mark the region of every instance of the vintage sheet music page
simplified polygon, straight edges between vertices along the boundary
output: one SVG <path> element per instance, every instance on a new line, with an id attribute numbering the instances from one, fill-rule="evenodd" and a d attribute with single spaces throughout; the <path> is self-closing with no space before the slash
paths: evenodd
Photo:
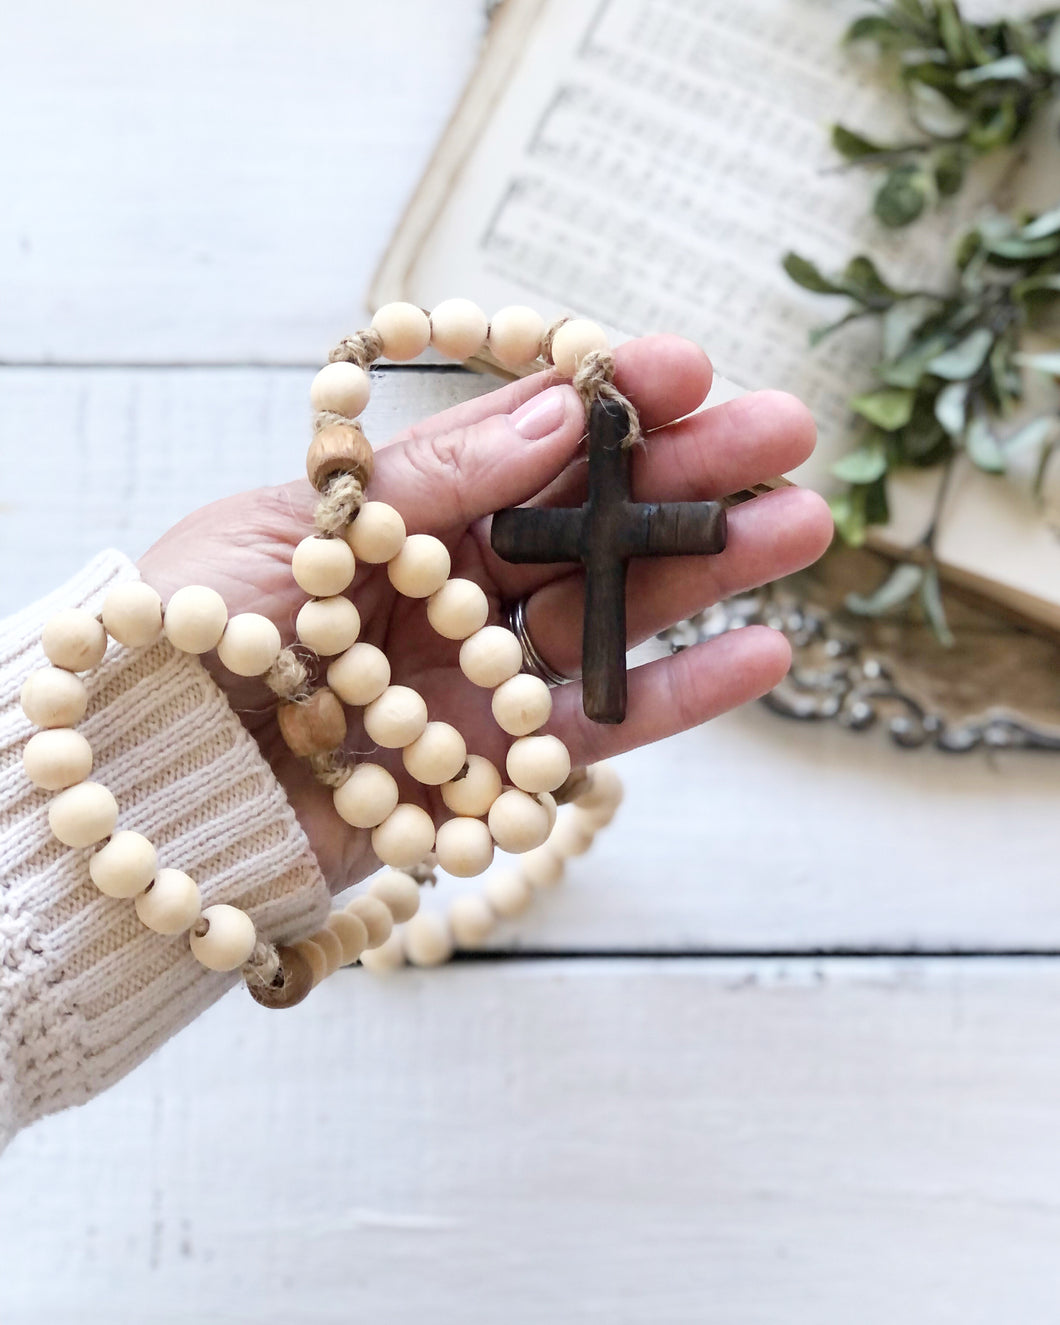
<path id="1" fill-rule="evenodd" d="M 372 299 L 407 297 L 428 306 L 459 291 L 491 309 L 517 300 L 550 314 L 577 309 L 621 336 L 666 329 L 687 335 L 707 348 L 720 375 L 740 388 L 781 387 L 806 399 L 819 422 L 820 454 L 795 478 L 826 489 L 828 464 L 849 442 L 848 396 L 870 386 L 875 329 L 847 331 L 809 351 L 808 332 L 842 312 L 843 304 L 798 291 L 779 268 L 784 251 L 794 248 L 830 271 L 858 251 L 871 251 L 897 286 L 938 285 L 940 255 L 997 186 L 1000 164 L 982 162 L 957 200 L 906 230 L 888 234 L 867 213 L 872 184 L 863 171 L 844 169 L 829 144 L 828 126 L 837 119 L 884 141 L 908 135 L 909 127 L 874 75 L 871 54 L 842 49 L 839 41 L 851 14 L 865 8 L 846 0 L 570 0 L 509 0 L 486 58 L 379 275 Z M 973 473 L 960 475 L 945 527 L 967 575 L 988 578 L 1025 608 L 1060 597 L 1060 543 L 1027 495 L 1015 485 Z M 903 494 L 898 542 L 915 537 L 930 508 L 934 476 L 918 476 Z M 1060 153 L 1037 176 L 1057 192 Z M 999 511 L 997 539 L 989 530 Z"/>

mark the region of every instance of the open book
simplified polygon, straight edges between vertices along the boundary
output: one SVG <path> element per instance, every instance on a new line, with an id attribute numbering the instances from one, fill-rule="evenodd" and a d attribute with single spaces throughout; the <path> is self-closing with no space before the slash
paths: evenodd
<path id="1" fill-rule="evenodd" d="M 904 231 L 886 232 L 868 215 L 872 184 L 861 171 L 844 169 L 829 145 L 828 125 L 838 120 L 883 140 L 909 133 L 897 99 L 839 42 L 851 15 L 866 6 L 840 0 L 507 0 L 495 19 L 482 59 L 372 284 L 370 304 L 404 297 L 427 308 L 459 291 L 490 311 L 512 301 L 532 304 L 547 316 L 573 311 L 603 323 L 617 339 L 666 329 L 689 336 L 709 350 L 719 376 L 709 404 L 747 389 L 778 386 L 802 396 L 817 417 L 822 444 L 794 479 L 828 492 L 830 464 L 850 442 L 849 396 L 870 387 L 874 330 L 843 332 L 811 351 L 807 333 L 836 313 L 833 304 L 795 288 L 779 267 L 783 253 L 792 248 L 832 271 L 857 251 L 870 251 L 895 285 L 938 284 L 939 256 L 997 188 L 1006 162 L 981 162 L 956 200 Z M 937 554 L 951 576 L 1042 622 L 1060 628 L 1060 541 L 1049 517 L 1050 501 L 1060 514 L 1060 488 L 1037 505 L 1025 485 L 966 468 L 955 474 L 946 499 Z M 938 475 L 903 476 L 895 504 L 900 518 L 879 533 L 879 545 L 894 550 L 915 543 L 930 519 Z M 1054 125 L 1034 143 L 1034 163 L 1012 185 L 1024 207 L 1055 205 L 1060 164 Z M 965 2 L 968 15 L 999 6 Z"/>

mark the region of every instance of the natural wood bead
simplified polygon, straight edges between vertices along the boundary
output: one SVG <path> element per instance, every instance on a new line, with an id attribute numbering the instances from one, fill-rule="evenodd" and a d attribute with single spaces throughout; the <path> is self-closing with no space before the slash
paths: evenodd
<path id="1" fill-rule="evenodd" d="M 312 988 L 320 983 L 328 975 L 328 957 L 324 949 L 315 942 L 315 937 L 303 939 L 292 945 L 292 949 L 299 959 L 305 962 L 310 972 Z"/>
<path id="2" fill-rule="evenodd" d="M 395 930 L 386 941 L 377 948 L 364 951 L 359 959 L 362 967 L 374 974 L 384 975 L 400 969 L 405 965 L 404 945 L 402 931 Z"/>
<path id="3" fill-rule="evenodd" d="M 387 564 L 387 574 L 393 586 L 399 593 L 411 598 L 425 598 L 433 594 L 445 584 L 451 568 L 450 554 L 444 544 L 431 534 L 415 534 L 407 537 L 401 549 Z"/>
<path id="4" fill-rule="evenodd" d="M 408 361 L 416 358 L 426 349 L 431 337 L 431 326 L 427 312 L 408 302 L 396 301 L 381 306 L 372 318 L 371 327 L 382 337 L 383 347 L 382 352 L 385 357 L 396 362 Z"/>
<path id="5" fill-rule="evenodd" d="M 322 687 L 310 695 L 305 701 L 282 701 L 277 710 L 278 725 L 285 743 L 296 756 L 304 758 L 340 749 L 345 741 L 347 726 L 345 711 L 337 696 L 328 687 Z"/>
<path id="6" fill-rule="evenodd" d="M 549 718 L 552 708 L 551 693 L 546 683 L 538 677 L 527 674 L 517 674 L 494 689 L 492 700 L 492 709 L 495 719 L 503 731 L 515 736 L 524 736 L 539 729 Z"/>
<path id="7" fill-rule="evenodd" d="M 227 624 L 227 609 L 222 596 L 210 587 L 191 585 L 178 590 L 171 597 L 165 609 L 164 626 L 165 634 L 173 646 L 183 652 L 200 655 L 216 648 Z"/>
<path id="8" fill-rule="evenodd" d="M 489 614 L 489 603 L 486 595 L 480 586 L 466 579 L 455 578 L 449 580 L 428 599 L 427 608 L 428 621 L 436 632 L 445 638 L 453 640 L 463 640 L 481 629 L 485 624 Z"/>
<path id="9" fill-rule="evenodd" d="M 55 667 L 46 667 L 29 674 L 21 689 L 20 702 L 25 716 L 36 725 L 43 728 L 71 727 L 82 719 L 87 709 L 88 691 L 82 679 L 70 671 Z"/>
<path id="10" fill-rule="evenodd" d="M 354 768 L 349 778 L 333 792 L 334 807 L 342 819 L 352 826 L 361 829 L 375 828 L 394 810 L 398 803 L 399 796 L 397 782 L 386 769 L 374 763 L 361 763 Z"/>
<path id="11" fill-rule="evenodd" d="M 535 797 L 545 808 L 548 814 L 549 828 L 550 833 L 555 825 L 558 817 L 558 807 L 555 798 L 548 792 L 535 793 Z"/>
<path id="12" fill-rule="evenodd" d="M 531 363 L 539 357 L 546 326 L 544 319 L 535 309 L 521 305 L 511 305 L 499 310 L 490 321 L 488 341 L 488 346 L 495 359 L 503 366 L 512 369 Z"/>
<path id="13" fill-rule="evenodd" d="M 537 888 L 551 888 L 561 881 L 565 868 L 564 858 L 552 847 L 551 836 L 548 842 L 523 854 L 520 858 L 519 867 L 528 884 Z"/>
<path id="14" fill-rule="evenodd" d="M 362 487 L 367 487 L 374 471 L 374 459 L 371 446 L 358 423 L 334 423 L 319 429 L 314 436 L 307 451 L 306 470 L 308 478 L 317 491 L 323 492 L 332 478 L 342 474 L 351 474 L 360 481 Z"/>
<path id="15" fill-rule="evenodd" d="M 484 883 L 484 894 L 491 908 L 497 916 L 507 919 L 514 919 L 526 912 L 533 898 L 533 891 L 530 882 L 520 873 L 512 869 L 493 872 Z M 520 866 L 526 858 L 520 859 Z"/>
<path id="16" fill-rule="evenodd" d="M 387 870 L 373 879 L 369 887 L 369 895 L 376 897 L 385 904 L 392 914 L 395 923 L 404 923 L 418 911 L 420 903 L 420 887 L 412 876 L 404 872 L 396 870 Z"/>
<path id="17" fill-rule="evenodd" d="M 448 925 L 457 949 L 474 950 L 480 948 L 489 937 L 496 925 L 496 917 L 485 897 L 477 893 L 465 893 L 454 898 L 448 910 Z"/>
<path id="18" fill-rule="evenodd" d="M 586 853 L 593 843 L 594 833 L 592 826 L 573 809 L 569 809 L 557 823 L 549 838 L 549 846 L 561 856 L 566 858 L 580 855 Z"/>
<path id="19" fill-rule="evenodd" d="M 466 678 L 478 686 L 492 689 L 516 675 L 522 667 L 522 651 L 518 640 L 512 632 L 504 627 L 494 625 L 484 627 L 465 640 L 460 649 L 459 665 Z"/>
<path id="20" fill-rule="evenodd" d="M 434 846 L 435 832 L 433 821 L 428 813 L 418 806 L 408 803 L 400 803 L 383 822 L 373 830 L 371 839 L 373 851 L 381 862 L 396 869 L 407 869 L 422 861 Z"/>
<path id="21" fill-rule="evenodd" d="M 196 925 L 189 936 L 189 945 L 192 953 L 200 964 L 211 970 L 222 972 L 231 971 L 245 964 L 253 952 L 257 939 L 255 925 L 244 910 L 225 904 L 215 904 L 204 909 L 200 917 L 201 925 Z M 206 926 L 205 935 L 194 932 L 202 925 Z"/>
<path id="22" fill-rule="evenodd" d="M 189 875 L 177 869 L 164 868 L 159 870 L 153 882 L 135 898 L 135 909 L 140 920 L 148 928 L 160 934 L 174 935 L 188 930 L 201 913 L 201 897 L 199 887 Z"/>
<path id="23" fill-rule="evenodd" d="M 281 963 L 279 984 L 266 984 L 254 979 L 248 980 L 247 987 L 252 997 L 263 1006 L 276 1009 L 294 1006 L 305 998 L 314 986 L 313 969 L 305 955 L 297 949 L 298 945 L 283 945 L 276 950 Z"/>
<path id="24" fill-rule="evenodd" d="M 431 346 L 446 357 L 462 361 L 471 357 L 481 350 L 487 338 L 488 324 L 485 314 L 474 302 L 459 297 L 440 302 L 430 313 Z"/>
<path id="25" fill-rule="evenodd" d="M 140 833 L 124 830 L 114 834 L 109 841 L 89 858 L 89 874 L 96 887 L 106 896 L 118 899 L 129 899 L 143 892 L 155 877 L 158 869 L 157 851 L 151 842 Z"/>
<path id="26" fill-rule="evenodd" d="M 405 956 L 410 963 L 418 967 L 432 967 L 443 964 L 452 956 L 453 948 L 452 937 L 445 919 L 439 913 L 421 911 L 408 922 L 403 931 Z"/>
<path id="27" fill-rule="evenodd" d="M 342 653 L 356 641 L 360 628 L 360 617 L 356 606 L 342 595 L 309 600 L 300 610 L 296 619 L 296 630 L 298 638 L 304 645 L 322 657 L 328 657 Z"/>
<path id="28" fill-rule="evenodd" d="M 296 582 L 306 593 L 316 597 L 326 597 L 341 594 L 348 588 L 355 575 L 356 559 L 348 544 L 341 538 L 323 538 L 315 535 L 303 539 L 296 547 L 292 555 L 292 574 Z"/>
<path id="29" fill-rule="evenodd" d="M 441 795 L 446 807 L 456 814 L 462 816 L 478 817 L 486 815 L 502 789 L 500 774 L 490 761 L 481 756 L 473 754 L 467 758 L 467 771 L 464 775 L 448 782 L 441 787 Z"/>
<path id="30" fill-rule="evenodd" d="M 361 414 L 368 402 L 370 394 L 370 380 L 368 374 L 358 365 L 343 361 L 326 364 L 315 376 L 310 388 L 310 399 L 313 410 L 338 414 L 352 419 Z"/>
<path id="31" fill-rule="evenodd" d="M 391 669 L 389 661 L 381 649 L 366 642 L 358 642 L 329 664 L 327 672 L 328 684 L 345 704 L 358 707 L 366 705 L 378 698 L 390 683 Z"/>
<path id="32" fill-rule="evenodd" d="M 45 624 L 42 634 L 42 643 L 45 654 L 53 665 L 75 672 L 92 669 L 100 663 L 106 650 L 107 636 L 102 624 L 84 608 L 66 608 L 56 613 Z"/>
<path id="33" fill-rule="evenodd" d="M 573 377 L 586 356 L 593 351 L 605 351 L 610 348 L 607 335 L 597 324 L 586 319 L 572 319 L 561 326 L 555 333 L 552 340 L 551 355 L 555 367 L 563 376 Z"/>
<path id="34" fill-rule="evenodd" d="M 118 815 L 118 804 L 110 790 L 98 782 L 84 781 L 57 794 L 48 807 L 49 824 L 55 837 L 65 845 L 76 848 L 90 847 L 113 833 Z"/>
<path id="35" fill-rule="evenodd" d="M 443 822 L 437 830 L 435 849 L 439 864 L 444 871 L 456 877 L 472 877 L 483 873 L 492 864 L 494 844 L 489 828 L 480 818 L 456 817 Z"/>
<path id="36" fill-rule="evenodd" d="M 549 835 L 548 813 L 545 807 L 526 793 L 517 789 L 504 790 L 491 807 L 488 816 L 489 829 L 498 847 L 507 852 L 520 854 L 543 844 Z"/>
<path id="37" fill-rule="evenodd" d="M 428 716 L 426 703 L 416 691 L 406 686 L 392 685 L 386 688 L 381 695 L 364 709 L 363 720 L 366 733 L 376 745 L 386 748 L 402 748 L 416 739 L 426 728 Z"/>
<path id="38" fill-rule="evenodd" d="M 577 798 L 576 803 L 580 808 L 591 809 L 605 808 L 616 809 L 623 799 L 624 791 L 621 779 L 610 764 L 602 762 L 591 766 L 588 771 L 590 780 L 586 788 Z"/>
<path id="39" fill-rule="evenodd" d="M 282 647 L 280 632 L 274 623 L 264 615 L 248 612 L 230 617 L 217 647 L 219 660 L 233 674 L 243 677 L 263 676 L 277 660 Z"/>
<path id="40" fill-rule="evenodd" d="M 369 501 L 364 503 L 351 523 L 347 526 L 343 536 L 357 559 L 368 564 L 380 564 L 388 562 L 399 552 L 406 539 L 406 528 L 403 518 L 392 506 L 380 501 Z"/>
<path id="41" fill-rule="evenodd" d="M 143 581 L 134 581 L 113 587 L 104 598 L 101 614 L 103 625 L 112 638 L 127 648 L 140 648 L 154 643 L 160 637 L 163 622 L 162 601 L 158 593 Z"/>
<path id="42" fill-rule="evenodd" d="M 390 937 L 394 923 L 394 917 L 380 897 L 366 894 L 355 898 L 344 907 L 347 913 L 359 919 L 365 927 L 367 932 L 366 950 L 378 948 Z"/>
<path id="43" fill-rule="evenodd" d="M 314 933 L 311 937 L 313 942 L 324 952 L 326 959 L 325 978 L 333 974 L 344 964 L 343 957 L 343 945 L 337 934 L 331 928 L 325 927 Z"/>
<path id="44" fill-rule="evenodd" d="M 506 759 L 506 768 L 511 782 L 517 787 L 530 793 L 551 792 L 560 787 L 569 775 L 571 766 L 569 753 L 563 742 L 554 735 L 521 736 L 509 748 Z"/>
<path id="45" fill-rule="evenodd" d="M 429 721 L 420 736 L 403 748 L 402 759 L 405 769 L 417 781 L 426 786 L 439 786 L 450 781 L 466 763 L 466 744 L 459 731 L 448 723 L 437 721 Z"/>
<path id="46" fill-rule="evenodd" d="M 342 947 L 342 966 L 349 965 L 358 960 L 368 946 L 368 932 L 364 921 L 357 915 L 344 911 L 333 911 L 328 919 L 327 926 L 338 938 Z"/>
<path id="47" fill-rule="evenodd" d="M 32 736 L 24 748 L 22 760 L 26 775 L 35 786 L 48 791 L 59 791 L 84 781 L 92 772 L 93 754 L 90 744 L 82 734 L 70 728 L 56 728 L 41 731 Z"/>
<path id="48" fill-rule="evenodd" d="M 579 803 L 578 808 L 584 819 L 585 824 L 592 829 L 594 833 L 598 832 L 609 825 L 614 819 L 617 808 L 608 806 L 584 808 Z"/>

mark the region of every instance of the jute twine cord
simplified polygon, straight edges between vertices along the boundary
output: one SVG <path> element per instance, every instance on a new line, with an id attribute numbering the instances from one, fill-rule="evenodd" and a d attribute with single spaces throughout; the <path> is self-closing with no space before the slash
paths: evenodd
<path id="1" fill-rule="evenodd" d="M 332 350 L 329 355 L 329 362 L 345 361 L 350 362 L 367 371 L 371 364 L 381 356 L 383 349 L 383 341 L 381 335 L 372 328 L 367 328 L 341 340 Z"/>
<path id="2" fill-rule="evenodd" d="M 273 984 L 281 973 L 281 961 L 275 944 L 258 939 L 250 957 L 241 972 L 248 984 L 255 983 L 266 986 Z"/>
<path id="3" fill-rule="evenodd" d="M 541 347 L 541 355 L 547 363 L 552 363 L 552 342 L 557 331 L 568 322 L 572 320 L 570 315 L 562 315 L 553 321 L 547 328 L 542 338 Z"/>
<path id="4" fill-rule="evenodd" d="M 324 785 L 334 789 L 344 784 L 350 778 L 351 770 L 341 749 L 308 756 L 308 762 L 317 780 Z"/>
<path id="5" fill-rule="evenodd" d="M 283 648 L 264 679 L 267 685 L 280 700 L 293 701 L 308 698 L 308 671 L 301 659 L 289 648 Z"/>
<path id="6" fill-rule="evenodd" d="M 335 475 L 328 483 L 314 512 L 314 524 L 319 534 L 332 537 L 349 524 L 364 503 L 364 489 L 361 480 L 351 472 Z"/>
<path id="7" fill-rule="evenodd" d="M 614 358 L 609 350 L 589 352 L 579 366 L 572 382 L 588 414 L 595 400 L 600 399 L 615 401 L 621 405 L 628 419 L 628 432 L 622 446 L 627 449 L 640 443 L 643 439 L 638 413 L 633 405 L 615 385 L 613 380 L 615 365 Z"/>

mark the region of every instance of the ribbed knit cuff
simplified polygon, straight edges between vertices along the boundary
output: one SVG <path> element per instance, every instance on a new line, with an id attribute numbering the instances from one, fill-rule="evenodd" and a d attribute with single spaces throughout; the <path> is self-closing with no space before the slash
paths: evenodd
<path id="1" fill-rule="evenodd" d="M 64 848 L 51 834 L 46 816 L 50 795 L 31 786 L 21 766 L 22 747 L 34 730 L 19 708 L 19 690 L 29 672 L 47 663 L 39 644 L 44 621 L 61 606 L 83 606 L 96 613 L 108 587 L 137 576 L 136 568 L 118 553 L 105 553 L 56 593 L 0 624 L 0 1141 L 38 1116 L 87 1099 L 109 1086 L 216 999 L 238 977 L 205 971 L 190 954 L 186 935 L 165 938 L 142 927 L 131 902 L 106 898 L 91 884 L 86 863 L 91 852 Z M 222 901 L 246 908 L 263 936 L 278 940 L 300 936 L 318 927 L 329 909 L 329 892 L 295 814 L 255 744 L 198 660 L 178 653 L 165 641 L 133 653 L 112 644 L 102 665 L 87 677 L 89 709 L 80 726 L 96 756 L 92 777 L 112 789 L 120 807 L 118 827 L 141 831 L 157 846 L 161 863 L 184 870 L 199 882 L 205 904 Z M 248 1002 L 248 1015 L 271 1015 Z"/>

